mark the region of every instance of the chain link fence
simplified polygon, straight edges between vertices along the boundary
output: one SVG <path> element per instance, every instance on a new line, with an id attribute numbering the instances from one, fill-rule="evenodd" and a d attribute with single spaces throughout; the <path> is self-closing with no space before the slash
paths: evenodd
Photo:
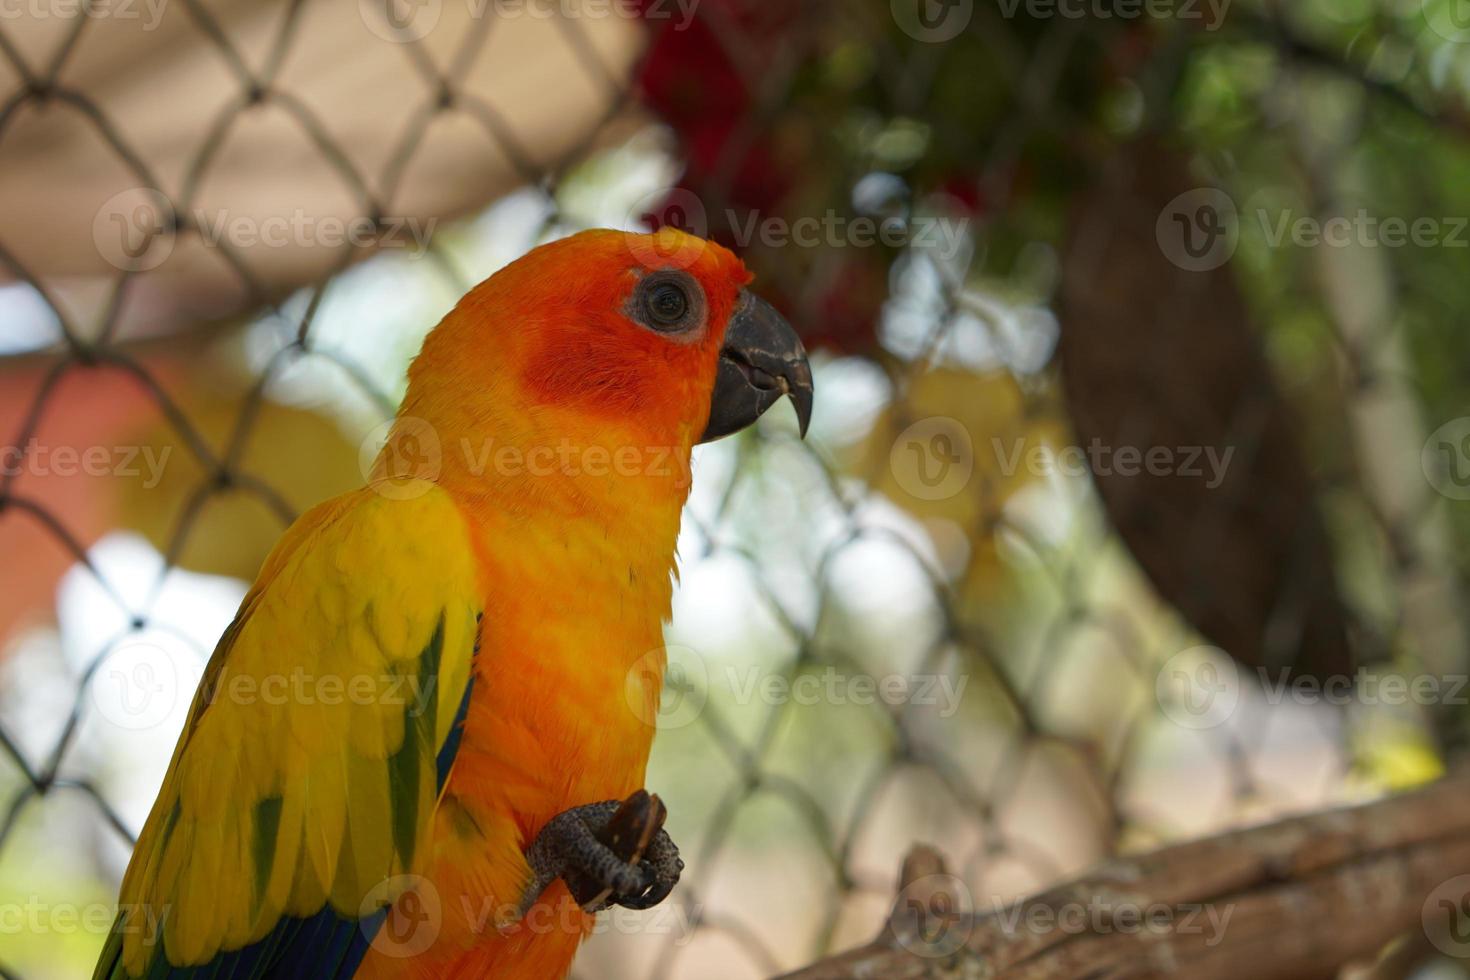
<path id="1" fill-rule="evenodd" d="M 1368 5 L 1350 16 L 1180 3 L 1131 17 L 1036 3 L 815 4 L 783 11 L 734 0 L 623 4 L 277 3 L 252 11 L 199 1 L 14 6 L 0 23 L 0 170 L 27 167 L 0 230 L 7 450 L 0 485 L 0 539 L 14 593 L 0 675 L 0 976 L 34 980 L 84 971 L 111 920 L 110 901 L 209 648 L 273 537 L 302 509 L 358 480 L 394 407 L 413 342 L 470 285 L 537 241 L 595 224 L 677 223 L 735 245 L 815 350 L 819 416 L 805 444 L 780 417 L 697 456 L 650 787 L 664 796 L 690 871 L 665 908 L 609 922 L 580 954 L 576 977 L 768 977 L 871 937 L 892 903 L 898 859 L 915 840 L 937 844 L 975 909 L 993 908 L 1115 855 L 1432 780 L 1458 746 L 1463 726 L 1470 421 L 1455 305 L 1463 159 L 1462 41 L 1437 5 Z M 262 112 L 286 120 L 315 162 L 296 223 L 258 202 L 300 199 L 294 155 L 247 127 Z M 297 93 L 304 50 L 336 30 L 341 73 Z M 81 238 L 32 202 L 52 171 Z M 554 60 L 554 86 L 484 74 L 495 63 L 527 71 Z M 113 159 L 123 176 L 92 180 L 69 154 Z M 408 70 L 391 101 L 368 78 Z"/>

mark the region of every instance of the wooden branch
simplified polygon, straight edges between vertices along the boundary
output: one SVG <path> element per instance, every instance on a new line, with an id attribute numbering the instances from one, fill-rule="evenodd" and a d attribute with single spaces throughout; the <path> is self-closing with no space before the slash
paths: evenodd
<path id="1" fill-rule="evenodd" d="M 1450 908 L 1470 908 L 1470 879 L 1445 884 L 1470 872 L 1470 773 L 1461 773 L 1416 792 L 1358 807 L 1303 816 L 1106 863 L 1082 879 L 1005 906 L 975 895 L 971 911 L 960 911 L 964 887 L 945 873 L 937 852 L 919 847 L 904 861 L 900 895 L 884 931 L 873 943 L 787 975 L 783 980 L 981 980 L 1111 980 L 1184 976 L 1194 980 L 1297 980 L 1334 977 L 1341 964 L 1374 955 L 1396 936 L 1433 927 L 1442 946 L 1464 935 L 1463 913 L 1458 932 L 1448 932 Z M 1470 956 L 1470 941 L 1449 950 Z"/>

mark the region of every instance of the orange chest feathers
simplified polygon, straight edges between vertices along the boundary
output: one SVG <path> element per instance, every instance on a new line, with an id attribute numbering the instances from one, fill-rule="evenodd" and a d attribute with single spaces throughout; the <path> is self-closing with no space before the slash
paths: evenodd
<path id="1" fill-rule="evenodd" d="M 672 540 L 661 555 L 643 543 L 619 542 L 575 524 L 515 527 L 515 548 L 481 548 L 480 559 L 486 594 L 472 696 L 451 791 L 509 815 L 529 841 L 545 820 L 571 806 L 623 797 L 643 786 L 655 725 L 664 661 L 662 624 L 668 618 L 671 594 Z"/>

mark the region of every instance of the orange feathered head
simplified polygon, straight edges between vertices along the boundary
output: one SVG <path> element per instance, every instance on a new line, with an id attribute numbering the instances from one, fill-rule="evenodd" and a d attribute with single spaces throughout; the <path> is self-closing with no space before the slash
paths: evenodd
<path id="1" fill-rule="evenodd" d="M 471 290 L 427 339 L 410 372 L 410 389 L 402 412 L 458 434 L 483 436 L 522 448 L 556 439 L 609 447 L 620 442 L 687 448 L 745 427 L 784 396 L 792 397 L 804 434 L 812 406 L 811 373 L 799 339 L 774 309 L 745 290 L 752 277 L 738 258 L 724 248 L 669 228 L 650 235 L 591 230 L 538 247 Z"/>

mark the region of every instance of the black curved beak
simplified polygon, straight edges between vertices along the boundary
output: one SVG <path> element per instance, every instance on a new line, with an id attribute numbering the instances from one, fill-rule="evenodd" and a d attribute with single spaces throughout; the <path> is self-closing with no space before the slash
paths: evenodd
<path id="1" fill-rule="evenodd" d="M 797 414 L 800 434 L 804 437 L 809 426 L 813 405 L 813 381 L 805 350 L 794 330 L 770 304 L 748 292 L 743 292 L 727 329 L 721 351 L 708 424 L 699 442 L 709 442 L 746 428 L 783 397 L 790 396 Z"/>

